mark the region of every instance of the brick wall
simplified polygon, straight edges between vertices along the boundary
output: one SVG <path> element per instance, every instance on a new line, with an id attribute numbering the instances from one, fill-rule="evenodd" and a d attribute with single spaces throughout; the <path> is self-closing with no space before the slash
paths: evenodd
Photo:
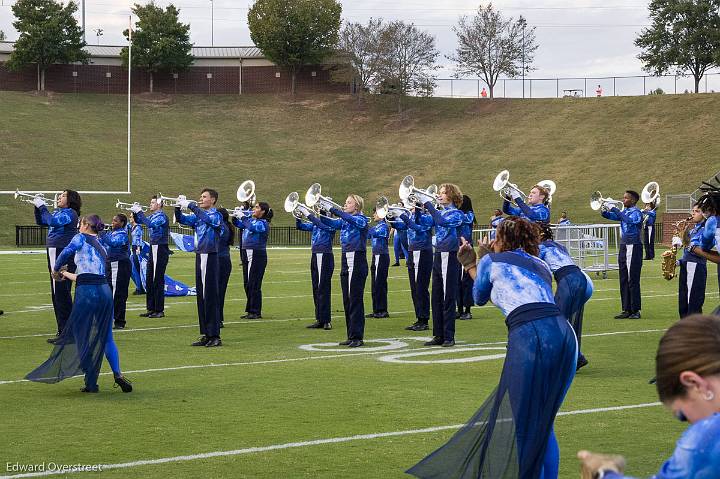
<path id="1" fill-rule="evenodd" d="M 274 66 L 243 66 L 241 74 L 239 66 L 205 67 L 191 67 L 185 71 L 177 74 L 161 72 L 153 74 L 154 91 L 173 94 L 239 94 L 239 83 L 242 76 L 242 93 L 285 93 L 290 91 L 291 85 L 289 72 Z M 127 92 L 127 69 L 121 66 L 101 65 L 52 65 L 46 72 L 45 84 L 46 90 L 63 93 L 96 93 L 121 94 Z M 348 92 L 349 88 L 347 84 L 330 82 L 330 73 L 321 66 L 308 66 L 296 75 L 296 88 L 298 92 Z M 26 91 L 35 90 L 37 85 L 36 68 L 31 66 L 18 72 L 8 71 L 4 64 L 0 62 L 0 90 Z M 132 88 L 134 94 L 149 91 L 149 73 L 139 69 L 132 72 Z"/>
<path id="2" fill-rule="evenodd" d="M 675 229 L 675 225 L 677 222 L 687 218 L 690 215 L 687 213 L 662 213 L 663 232 L 662 243 L 668 245 L 670 245 L 672 237 L 674 233 Z"/>

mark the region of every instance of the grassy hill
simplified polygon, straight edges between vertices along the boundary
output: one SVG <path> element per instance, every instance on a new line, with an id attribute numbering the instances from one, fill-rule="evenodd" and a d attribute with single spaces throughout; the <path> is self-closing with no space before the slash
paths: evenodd
<path id="1" fill-rule="evenodd" d="M 501 202 L 490 186 L 498 171 L 509 168 L 512 180 L 527 192 L 537 180 L 552 179 L 559 185 L 553 203 L 553 220 L 565 209 L 573 221 L 593 221 L 598 217 L 589 207 L 589 194 L 596 189 L 617 199 L 627 187 L 639 190 L 650 180 L 660 181 L 663 194 L 694 191 L 700 181 L 720 170 L 720 115 L 720 94 L 571 99 L 505 100 L 411 99 L 406 117 L 399 119 L 389 98 L 374 99 L 362 110 L 351 97 L 326 95 L 292 98 L 269 96 L 180 96 L 159 102 L 135 98 L 133 108 L 133 140 L 132 195 L 121 199 L 145 202 L 152 193 L 196 195 L 205 185 L 218 189 L 222 205 L 235 207 L 235 190 L 245 178 L 256 181 L 258 199 L 268 201 L 276 210 L 276 224 L 290 224 L 291 217 L 282 211 L 282 202 L 289 191 L 304 192 L 312 182 L 321 182 L 324 192 L 342 203 L 347 193 L 358 193 L 366 198 L 366 213 L 381 192 L 396 200 L 399 181 L 407 174 L 414 175 L 418 184 L 454 182 L 473 198 L 476 214 L 483 220 Z M 0 190 L 31 189 L 125 190 L 126 178 L 126 97 L 104 95 L 36 95 L 0 91 Z M 12 245 L 14 225 L 33 223 L 31 206 L 4 195 L 0 200 L 0 245 Z M 114 209 L 115 196 L 85 196 L 83 211 L 109 216 Z"/>

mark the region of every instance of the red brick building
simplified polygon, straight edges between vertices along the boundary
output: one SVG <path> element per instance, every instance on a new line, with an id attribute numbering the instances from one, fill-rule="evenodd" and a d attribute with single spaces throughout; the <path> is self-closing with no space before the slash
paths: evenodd
<path id="1" fill-rule="evenodd" d="M 193 47 L 191 52 L 196 60 L 188 70 L 181 72 L 161 72 L 153 74 L 154 91 L 175 94 L 233 94 L 256 93 L 282 93 L 290 91 L 291 78 L 288 72 L 266 59 L 257 47 Z M 46 90 L 67 93 L 127 93 L 127 69 L 122 66 L 120 52 L 123 46 L 88 46 L 84 48 L 90 55 L 90 64 L 56 64 L 46 70 L 45 83 Z M 4 64 L 9 58 L 14 46 L 13 42 L 0 42 L 0 90 L 28 91 L 37 89 L 37 69 L 33 65 L 17 72 L 9 71 Z M 332 82 L 326 65 L 305 66 L 296 77 L 296 88 L 298 92 L 349 92 L 348 84 Z M 138 93 L 149 90 L 149 73 L 141 68 L 132 71 L 132 91 Z"/>

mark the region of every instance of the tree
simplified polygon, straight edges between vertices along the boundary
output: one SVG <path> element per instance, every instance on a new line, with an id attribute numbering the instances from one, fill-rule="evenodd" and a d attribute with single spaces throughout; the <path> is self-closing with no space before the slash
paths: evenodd
<path id="1" fill-rule="evenodd" d="M 333 53 L 338 41 L 338 34 L 340 27 L 342 6 L 335 0 L 257 0 L 248 12 L 248 24 L 252 40 L 268 59 L 290 71 L 291 79 L 291 93 L 295 95 L 296 74 L 304 65 L 321 63 Z"/>
<path id="2" fill-rule="evenodd" d="M 648 6 L 652 23 L 651 27 L 644 29 L 634 43 L 644 51 L 637 57 L 643 62 L 643 69 L 655 75 L 661 75 L 673 70 L 680 75 L 685 75 L 689 72 L 693 76 L 695 83 L 695 92 L 699 93 L 699 83 L 707 70 L 720 64 L 720 0 L 652 0 Z"/>
<path id="3" fill-rule="evenodd" d="M 150 74 L 150 92 L 154 92 L 154 72 L 177 72 L 185 70 L 193 63 L 194 58 L 191 54 L 192 44 L 189 38 L 190 25 L 179 23 L 179 10 L 172 4 L 168 5 L 165 10 L 152 3 L 143 6 L 136 3 L 131 11 L 139 18 L 132 33 L 132 67 L 144 67 Z M 124 65 L 128 66 L 128 48 L 124 47 L 121 51 L 121 55 Z M 129 39 L 129 32 L 127 28 L 122 34 Z"/>
<path id="4" fill-rule="evenodd" d="M 355 83 L 358 101 L 362 101 L 365 92 L 374 87 L 377 83 L 380 52 L 378 48 L 383 29 L 382 20 L 371 18 L 366 25 L 358 23 L 347 23 L 340 33 L 337 51 L 338 60 L 340 64 L 334 76 L 336 79 Z"/>
<path id="5" fill-rule="evenodd" d="M 71 1 L 65 6 L 52 0 L 19 0 L 11 7 L 16 20 L 12 25 L 20 34 L 7 65 L 10 70 L 18 70 L 32 64 L 37 65 L 37 91 L 45 91 L 45 70 L 54 63 L 88 62 L 89 54 L 82 49 L 86 44 L 82 39 L 82 30 L 78 25 L 73 15 L 77 10 L 77 4 Z"/>
<path id="6" fill-rule="evenodd" d="M 494 98 L 494 88 L 500 75 L 504 74 L 511 78 L 524 75 L 533 68 L 531 66 L 537 46 L 535 36 L 535 27 L 526 28 L 526 23 L 522 17 L 517 21 L 512 18 L 504 19 L 501 13 L 493 8 L 491 3 L 486 7 L 480 6 L 473 17 L 463 16 L 453 30 L 458 38 L 458 46 L 454 56 L 447 58 L 457 63 L 456 76 L 481 76 L 489 88 L 490 98 Z"/>
<path id="7" fill-rule="evenodd" d="M 403 98 L 413 91 L 427 92 L 428 88 L 433 82 L 432 72 L 437 69 L 435 61 L 439 53 L 435 46 L 435 38 L 428 33 L 418 30 L 414 24 L 408 24 L 402 21 L 393 21 L 384 28 L 380 34 L 378 76 L 379 82 L 387 91 L 397 95 L 398 107 L 398 114 L 403 112 Z"/>

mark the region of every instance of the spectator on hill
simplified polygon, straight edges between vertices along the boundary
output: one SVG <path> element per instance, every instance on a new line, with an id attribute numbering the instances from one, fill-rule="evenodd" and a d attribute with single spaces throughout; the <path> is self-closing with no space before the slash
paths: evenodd
<path id="1" fill-rule="evenodd" d="M 568 226 L 572 224 L 570 220 L 568 219 L 566 210 L 561 213 L 560 219 L 558 223 L 559 226 Z"/>
<path id="2" fill-rule="evenodd" d="M 598 97 L 602 97 L 603 93 L 603 89 L 601 85 L 598 85 L 597 89 L 596 90 L 596 96 Z"/>
<path id="3" fill-rule="evenodd" d="M 483 98 L 487 98 L 488 94 L 485 87 L 483 87 L 481 93 L 481 97 Z"/>

